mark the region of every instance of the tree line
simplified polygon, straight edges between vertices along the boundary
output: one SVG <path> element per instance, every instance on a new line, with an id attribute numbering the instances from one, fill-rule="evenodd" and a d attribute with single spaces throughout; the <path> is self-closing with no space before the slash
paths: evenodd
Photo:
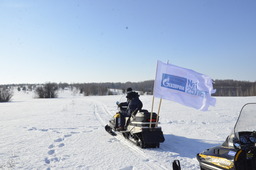
<path id="1" fill-rule="evenodd" d="M 132 87 L 134 90 L 138 91 L 142 94 L 153 94 L 154 80 L 147 80 L 149 81 L 137 82 L 115 83 L 93 83 L 75 84 L 71 84 L 71 86 L 75 87 L 79 89 L 80 89 L 80 93 L 82 93 L 85 95 L 112 95 L 112 93 L 107 89 L 122 89 L 124 93 L 125 91 L 128 87 Z M 256 82 L 243 81 L 231 80 L 216 80 L 214 81 L 213 82 L 213 88 L 217 90 L 216 91 L 213 95 L 214 96 L 256 96 Z"/>
<path id="2" fill-rule="evenodd" d="M 97 95 L 115 95 L 115 92 L 109 89 L 119 89 L 120 93 L 125 93 L 125 91 L 128 87 L 132 87 L 135 91 L 139 91 L 141 95 L 142 94 L 153 94 L 154 80 L 149 80 L 147 81 L 138 82 L 114 83 L 75 83 L 71 84 L 65 83 L 59 83 L 31 84 L 18 84 L 4 85 L 0 85 L 0 102 L 5 102 L 10 100 L 13 95 L 11 88 L 17 87 L 19 91 L 33 91 L 37 94 L 38 98 L 53 98 L 57 97 L 57 91 L 60 90 L 71 89 L 72 91 L 76 90 L 77 92 L 82 94 L 86 96 Z M 214 80 L 213 83 L 213 88 L 216 89 L 216 93 L 213 94 L 213 96 L 256 96 L 256 82 L 243 81 L 231 80 Z"/>
<path id="3" fill-rule="evenodd" d="M 108 90 L 111 89 L 121 89 L 125 94 L 125 90 L 129 87 L 131 87 L 135 90 L 138 91 L 142 94 L 153 94 L 154 80 L 147 80 L 149 81 L 137 82 L 115 83 L 92 83 L 72 84 L 69 86 L 79 89 L 80 93 L 82 93 L 87 96 L 88 95 L 113 95 L 111 91 Z M 216 91 L 213 95 L 214 96 L 256 96 L 256 82 L 245 81 L 229 80 L 214 80 L 213 83 L 213 88 L 217 90 Z M 59 84 L 63 88 L 64 88 L 70 85 L 67 84 L 63 85 Z"/>
<path id="4" fill-rule="evenodd" d="M 140 93 L 145 94 L 143 93 L 152 94 L 154 82 L 150 80 L 148 81 L 138 82 L 114 83 L 85 83 L 79 84 L 81 83 L 76 84 L 72 84 L 70 85 L 72 89 L 74 88 L 79 89 L 79 92 L 84 94 L 85 96 L 94 95 L 114 95 L 114 92 L 110 91 L 110 89 L 118 89 L 125 93 L 126 89 L 130 87 L 137 91 L 140 91 Z"/>
<path id="5" fill-rule="evenodd" d="M 217 96 L 256 96 L 256 82 L 243 81 L 229 80 L 215 80 L 213 85 L 216 90 L 216 93 L 212 95 Z"/>

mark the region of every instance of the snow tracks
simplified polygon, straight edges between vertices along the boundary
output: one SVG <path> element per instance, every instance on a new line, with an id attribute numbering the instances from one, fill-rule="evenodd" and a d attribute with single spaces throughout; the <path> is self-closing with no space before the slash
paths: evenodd
<path id="1" fill-rule="evenodd" d="M 137 160 L 140 160 L 143 165 L 141 166 L 146 166 L 143 168 L 150 169 L 170 169 L 170 167 L 167 167 L 163 165 L 163 160 L 159 159 L 157 159 L 157 157 L 152 156 L 151 153 L 158 149 L 142 149 L 137 146 L 133 143 L 126 139 L 121 135 L 120 134 L 114 137 L 108 134 L 112 141 L 113 140 L 117 141 L 121 144 L 125 146 L 123 147 L 127 149 L 125 150 L 131 151 L 131 155 L 132 153 L 133 157 L 137 157 Z M 116 112 L 113 112 L 109 111 L 106 105 L 102 103 L 94 101 L 94 113 L 97 118 L 103 127 L 104 127 L 115 113 Z"/>

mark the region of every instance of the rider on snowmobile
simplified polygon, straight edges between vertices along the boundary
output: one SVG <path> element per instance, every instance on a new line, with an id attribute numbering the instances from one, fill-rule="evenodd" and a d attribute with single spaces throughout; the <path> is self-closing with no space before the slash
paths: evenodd
<path id="1" fill-rule="evenodd" d="M 139 100 L 139 95 L 138 93 L 133 91 L 132 88 L 128 88 L 127 91 L 127 97 L 126 95 L 127 101 L 127 110 L 126 110 L 122 112 L 120 112 L 120 127 L 115 130 L 122 131 L 120 130 L 125 130 L 125 117 L 129 117 L 133 115 L 131 114 L 136 114 L 137 112 L 137 111 L 141 110 L 143 105 L 140 99 Z M 125 103 L 121 103 L 119 104 L 123 104 Z"/>

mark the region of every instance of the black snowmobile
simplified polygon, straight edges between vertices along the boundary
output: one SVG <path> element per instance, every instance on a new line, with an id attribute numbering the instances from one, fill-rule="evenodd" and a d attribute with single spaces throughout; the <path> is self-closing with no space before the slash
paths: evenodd
<path id="1" fill-rule="evenodd" d="M 125 125 L 124 130 L 120 131 L 117 131 L 118 126 L 118 122 L 120 119 L 114 117 L 110 120 L 108 125 L 105 126 L 105 130 L 109 133 L 114 136 L 118 133 L 120 133 L 127 139 L 128 139 L 133 142 L 138 146 L 142 148 L 154 148 L 159 147 L 160 143 L 164 142 L 164 138 L 163 133 L 160 126 L 159 128 L 157 125 L 159 120 L 157 114 L 153 112 L 152 114 L 146 110 L 135 110 L 130 117 L 125 117 Z M 118 107 L 120 112 L 126 111 L 127 107 L 127 102 L 119 103 L 117 101 Z"/>
<path id="2" fill-rule="evenodd" d="M 227 170 L 225 169 L 234 170 L 256 170 L 256 103 L 249 103 L 244 105 L 240 112 L 240 114 L 234 128 L 234 131 L 227 137 L 225 142 L 221 145 L 206 150 L 196 155 L 199 162 L 201 170 Z"/>

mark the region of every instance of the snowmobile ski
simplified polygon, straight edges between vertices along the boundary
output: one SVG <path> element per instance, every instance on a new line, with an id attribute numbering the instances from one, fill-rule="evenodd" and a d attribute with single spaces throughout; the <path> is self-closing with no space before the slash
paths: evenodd
<path id="1" fill-rule="evenodd" d="M 115 136 L 117 135 L 108 124 L 107 126 L 106 124 L 105 129 L 110 135 Z"/>

